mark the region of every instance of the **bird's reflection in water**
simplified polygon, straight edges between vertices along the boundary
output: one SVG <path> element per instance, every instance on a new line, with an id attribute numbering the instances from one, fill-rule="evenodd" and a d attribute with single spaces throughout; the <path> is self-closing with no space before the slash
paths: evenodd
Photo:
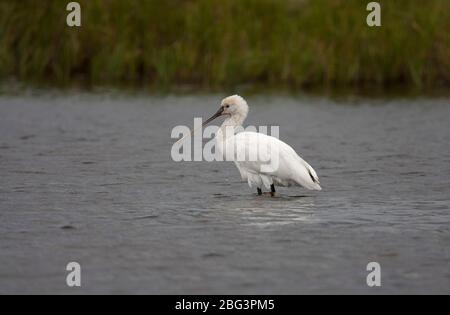
<path id="1" fill-rule="evenodd" d="M 317 221 L 314 215 L 314 197 L 310 196 L 293 196 L 279 195 L 274 198 L 269 197 L 253 196 L 244 197 L 231 200 L 229 197 L 219 196 L 215 197 L 221 200 L 213 207 L 222 211 L 227 214 L 229 220 L 239 220 L 241 225 L 255 226 L 264 227 L 293 224 L 299 222 L 308 223 Z"/>

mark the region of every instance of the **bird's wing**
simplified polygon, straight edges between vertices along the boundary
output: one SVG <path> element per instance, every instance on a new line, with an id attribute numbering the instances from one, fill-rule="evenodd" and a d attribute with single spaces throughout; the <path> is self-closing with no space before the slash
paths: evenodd
<path id="1" fill-rule="evenodd" d="M 228 152 L 229 146 L 234 146 L 235 154 L 235 161 L 242 175 L 242 169 L 252 174 L 264 174 L 285 183 L 294 182 L 309 189 L 321 190 L 318 176 L 314 169 L 296 153 L 294 149 L 285 143 L 274 137 L 260 133 L 252 132 L 242 132 L 228 139 L 226 144 Z"/>

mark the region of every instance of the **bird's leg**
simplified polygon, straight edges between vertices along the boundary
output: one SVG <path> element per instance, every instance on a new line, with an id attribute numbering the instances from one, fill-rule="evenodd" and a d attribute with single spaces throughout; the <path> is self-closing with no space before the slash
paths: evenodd
<path id="1" fill-rule="evenodd" d="M 258 195 L 262 195 L 262 191 L 261 188 L 258 187 L 257 190 Z"/>
<path id="2" fill-rule="evenodd" d="M 272 184 L 271 187 L 271 193 L 270 193 L 273 198 L 275 196 L 275 192 L 276 192 L 274 184 Z"/>

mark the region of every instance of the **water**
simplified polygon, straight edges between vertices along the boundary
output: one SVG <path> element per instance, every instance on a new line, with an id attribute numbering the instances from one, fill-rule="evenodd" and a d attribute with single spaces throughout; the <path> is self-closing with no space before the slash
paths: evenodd
<path id="1" fill-rule="evenodd" d="M 399 293 L 450 293 L 450 101 L 446 99 L 379 100 L 349 99 L 336 102 L 322 98 L 250 97 L 251 112 L 247 124 L 262 125 L 281 125 L 280 138 L 292 145 L 319 173 L 324 191 L 310 192 L 300 188 L 279 189 L 279 198 L 259 197 L 240 180 L 238 172 L 231 163 L 205 162 L 174 163 L 170 158 L 171 128 L 179 124 L 191 125 L 194 117 L 207 116 L 215 112 L 221 96 L 157 97 L 139 95 L 68 93 L 48 93 L 0 96 L 0 293 L 135 293 L 202 294 Z M 66 266 L 72 260 L 82 265 L 82 288 L 72 289 L 65 285 Z M 369 288 L 366 284 L 366 265 L 372 261 L 380 262 L 382 270 L 382 288 Z"/>

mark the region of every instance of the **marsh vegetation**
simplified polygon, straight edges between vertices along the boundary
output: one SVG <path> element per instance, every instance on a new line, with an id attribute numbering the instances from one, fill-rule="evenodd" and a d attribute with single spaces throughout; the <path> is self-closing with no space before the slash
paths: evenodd
<path id="1" fill-rule="evenodd" d="M 298 1 L 250 0 L 229 1 L 209 0 L 187 1 L 183 0 L 159 1 L 81 0 L 82 24 L 81 28 L 69 28 L 65 23 L 67 1 L 1 1 L 0 2 L 0 80 L 14 78 L 20 81 L 64 85 L 81 82 L 91 85 L 106 84 L 152 87 L 166 87 L 186 85 L 210 89 L 249 84 L 260 84 L 265 86 L 297 88 L 333 86 L 338 87 L 356 86 L 384 87 L 398 85 L 421 88 L 447 87 L 450 81 L 450 2 L 439 0 L 422 1 L 414 0 L 379 1 L 382 6 L 382 27 L 371 28 L 366 25 L 367 1 L 331 0 Z"/>

